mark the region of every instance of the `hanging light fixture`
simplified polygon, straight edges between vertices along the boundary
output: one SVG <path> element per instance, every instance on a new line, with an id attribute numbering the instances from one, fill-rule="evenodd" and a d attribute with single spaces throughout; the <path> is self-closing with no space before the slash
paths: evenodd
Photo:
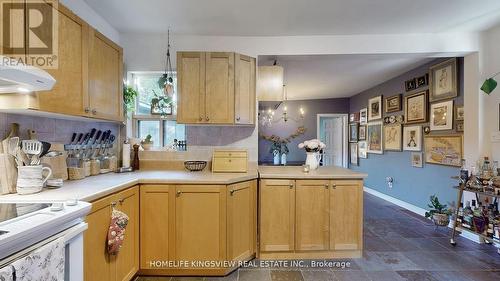
<path id="1" fill-rule="evenodd" d="M 258 72 L 257 95 L 259 101 L 282 101 L 283 92 L 284 76 L 284 70 L 282 66 L 278 65 L 275 59 L 272 66 L 258 66 Z"/>
<path id="2" fill-rule="evenodd" d="M 164 73 L 158 82 L 159 86 L 164 90 L 165 95 L 169 96 L 167 97 L 172 97 L 174 92 L 173 79 L 173 71 L 171 63 L 170 52 L 170 42 L 169 31 L 170 31 L 168 28 L 167 35 L 167 50 L 165 64 L 165 68 Z"/>
<path id="3" fill-rule="evenodd" d="M 282 91 L 283 101 L 277 104 L 273 109 L 263 110 L 259 113 L 260 123 L 265 126 L 271 127 L 273 123 L 279 123 L 282 119 L 285 123 L 291 120 L 297 122 L 302 122 L 305 116 L 305 111 L 302 106 L 299 109 L 299 114 L 298 118 L 290 117 L 288 112 L 287 99 L 287 94 L 286 85 L 283 85 Z M 281 106 L 283 106 L 283 110 L 281 116 L 275 119 L 275 111 Z"/>

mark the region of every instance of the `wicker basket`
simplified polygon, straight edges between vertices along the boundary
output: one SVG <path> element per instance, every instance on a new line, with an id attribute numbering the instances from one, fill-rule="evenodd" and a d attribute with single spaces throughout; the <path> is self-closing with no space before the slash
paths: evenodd
<path id="1" fill-rule="evenodd" d="M 436 225 L 441 226 L 447 226 L 449 223 L 449 216 L 446 214 L 444 214 L 434 213 L 432 219 Z"/>
<path id="2" fill-rule="evenodd" d="M 185 168 L 190 171 L 201 171 L 206 167 L 207 163 L 207 161 L 185 161 L 184 164 Z"/>

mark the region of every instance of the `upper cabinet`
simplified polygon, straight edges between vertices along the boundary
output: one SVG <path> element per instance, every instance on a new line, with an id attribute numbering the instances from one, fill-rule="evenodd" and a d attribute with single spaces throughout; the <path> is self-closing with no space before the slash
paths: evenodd
<path id="1" fill-rule="evenodd" d="M 122 89 L 123 85 L 123 52 L 121 48 L 91 27 L 87 23 L 61 4 L 54 8 L 54 15 L 58 16 L 57 30 L 58 34 L 58 50 L 57 54 L 58 64 L 56 68 L 45 70 L 56 79 L 56 83 L 52 90 L 20 95 L 16 94 L 6 94 L 0 95 L 0 109 L 17 110 L 36 110 L 53 113 L 118 121 L 123 121 Z M 27 48 L 27 55 L 30 55 Z"/>
<path id="2" fill-rule="evenodd" d="M 178 101 L 178 111 L 177 122 L 191 124 L 254 124 L 255 114 L 255 58 L 233 53 L 221 52 L 177 52 Z"/>

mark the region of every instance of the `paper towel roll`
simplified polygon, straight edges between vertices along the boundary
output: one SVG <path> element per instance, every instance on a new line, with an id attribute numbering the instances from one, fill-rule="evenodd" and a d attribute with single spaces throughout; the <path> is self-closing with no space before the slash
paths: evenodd
<path id="1" fill-rule="evenodd" d="M 126 143 L 127 144 L 123 144 L 122 167 L 130 167 L 130 159 L 131 149 L 130 144 Z"/>

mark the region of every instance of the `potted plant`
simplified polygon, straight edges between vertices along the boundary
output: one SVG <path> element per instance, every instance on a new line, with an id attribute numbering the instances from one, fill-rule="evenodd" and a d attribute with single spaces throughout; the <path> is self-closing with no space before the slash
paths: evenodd
<path id="1" fill-rule="evenodd" d="M 123 93 L 124 111 L 126 116 L 129 117 L 135 107 L 135 100 L 138 94 L 138 93 L 134 88 L 125 85 L 123 88 Z"/>
<path id="2" fill-rule="evenodd" d="M 280 147 L 281 159 L 281 165 L 286 165 L 287 161 L 287 155 L 289 152 L 289 150 L 286 144 L 286 142 L 282 142 Z"/>
<path id="3" fill-rule="evenodd" d="M 313 140 L 305 141 L 302 143 L 298 144 L 298 147 L 306 150 L 306 160 L 305 164 L 308 165 L 310 170 L 314 170 L 318 168 L 320 159 L 319 151 L 327 147 L 326 146 L 326 145 L 322 142 L 317 139 L 311 139 Z"/>
<path id="4" fill-rule="evenodd" d="M 151 149 L 153 146 L 154 142 L 152 140 L 152 136 L 149 134 L 148 134 L 145 139 L 141 142 L 141 146 L 142 146 L 144 150 L 151 150 Z"/>
<path id="5" fill-rule="evenodd" d="M 432 209 L 425 213 L 425 217 L 428 218 L 432 219 L 434 223 L 438 226 L 447 226 L 449 223 L 449 217 L 451 214 L 451 210 L 445 205 L 441 204 L 437 196 L 436 195 L 432 195 L 431 197 L 430 195 L 430 204 L 428 204 L 428 207 Z"/>
<path id="6" fill-rule="evenodd" d="M 280 163 L 280 157 L 281 147 L 281 143 L 277 142 L 278 141 L 273 141 L 270 149 L 270 153 L 274 154 L 273 155 L 273 164 L 275 165 L 279 165 Z"/>

